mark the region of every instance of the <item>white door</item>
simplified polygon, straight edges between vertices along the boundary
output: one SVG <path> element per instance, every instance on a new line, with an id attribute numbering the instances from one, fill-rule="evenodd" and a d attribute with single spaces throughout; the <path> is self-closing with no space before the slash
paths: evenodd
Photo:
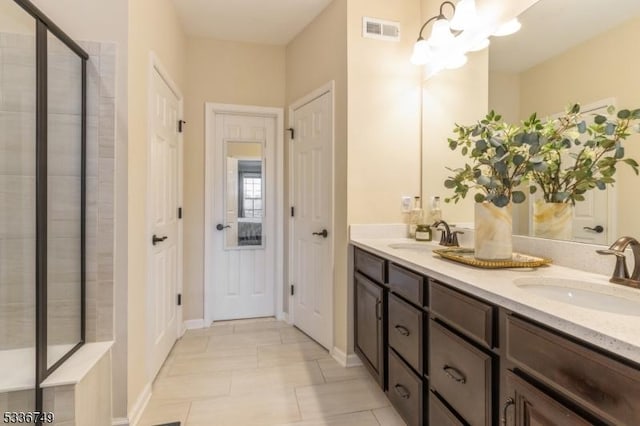
<path id="1" fill-rule="evenodd" d="M 292 281 L 294 286 L 293 305 L 293 316 L 295 325 L 328 349 L 332 349 L 332 321 L 331 301 L 333 278 L 333 268 L 331 254 L 333 237 L 332 220 L 332 133 L 331 93 L 328 92 L 293 110 L 294 138 L 291 144 L 292 155 L 293 179 L 292 205 L 294 209 L 291 257 L 293 273 Z"/>
<path id="2" fill-rule="evenodd" d="M 275 316 L 275 231 L 275 170 L 271 167 L 275 145 L 276 118 L 267 116 L 215 113 L 213 117 L 215 161 L 213 198 L 214 224 L 212 231 L 213 245 L 212 258 L 205 261 L 213 263 L 213 281 L 212 320 L 221 320 Z"/>
<path id="3" fill-rule="evenodd" d="M 179 196 L 180 147 L 177 127 L 178 121 L 179 101 L 176 95 L 154 68 L 152 79 L 151 132 L 149 189 L 150 193 L 149 216 L 151 222 L 149 240 L 150 259 L 149 268 L 148 314 L 150 341 L 149 353 L 152 379 L 157 374 L 178 336 L 179 310 L 177 303 L 179 273 L 180 237 L 178 220 Z"/>

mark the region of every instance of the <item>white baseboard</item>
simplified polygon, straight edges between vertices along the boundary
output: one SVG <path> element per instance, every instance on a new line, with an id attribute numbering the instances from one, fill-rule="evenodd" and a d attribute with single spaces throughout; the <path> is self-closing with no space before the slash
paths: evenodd
<path id="1" fill-rule="evenodd" d="M 330 353 L 335 360 L 342 366 L 347 368 L 354 367 L 362 365 L 362 362 L 356 354 L 351 354 L 347 355 L 344 351 L 334 346 Z"/>
<path id="2" fill-rule="evenodd" d="M 289 317 L 288 313 L 284 312 L 280 312 L 276 317 L 277 320 L 283 321 L 289 323 Z"/>
<path id="3" fill-rule="evenodd" d="M 139 396 L 129 414 L 128 418 L 131 419 L 130 424 L 132 426 L 136 426 L 140 420 L 141 417 L 152 395 L 152 386 L 149 382 L 145 387 L 142 392 Z"/>
<path id="4" fill-rule="evenodd" d="M 113 418 L 112 421 L 112 426 L 128 426 L 130 425 L 129 420 L 128 418 Z"/>
<path id="5" fill-rule="evenodd" d="M 183 330 L 187 331 L 185 330 L 201 329 L 205 327 L 205 323 L 204 319 L 195 319 L 193 320 L 185 320 L 183 323 Z"/>

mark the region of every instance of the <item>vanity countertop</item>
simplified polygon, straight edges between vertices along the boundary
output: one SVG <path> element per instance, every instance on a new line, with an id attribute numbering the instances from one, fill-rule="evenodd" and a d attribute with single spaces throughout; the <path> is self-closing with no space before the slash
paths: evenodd
<path id="1" fill-rule="evenodd" d="M 416 244 L 415 240 L 404 238 L 361 238 L 352 236 L 351 243 L 356 246 L 375 254 L 386 258 L 395 263 L 450 285 L 463 291 L 520 314 L 640 364 L 640 316 L 625 315 L 594 310 L 571 305 L 547 299 L 530 293 L 516 286 L 513 281 L 521 277 L 554 277 L 595 283 L 612 287 L 606 289 L 614 295 L 619 286 L 607 282 L 610 277 L 556 265 L 551 265 L 534 269 L 480 269 L 446 260 L 428 250 L 393 249 L 390 245 L 411 243 Z M 443 248 L 435 243 L 423 243 L 434 248 Z M 629 292 L 628 288 L 621 288 L 619 292 Z M 640 290 L 637 291 L 640 299 Z"/>

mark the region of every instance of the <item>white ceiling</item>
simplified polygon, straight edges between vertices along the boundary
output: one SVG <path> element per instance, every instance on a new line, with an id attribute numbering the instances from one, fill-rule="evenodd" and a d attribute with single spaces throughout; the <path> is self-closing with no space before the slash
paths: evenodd
<path id="1" fill-rule="evenodd" d="M 600 33 L 612 28 L 633 17 L 640 15 L 640 0 L 541 0 L 521 15 L 522 29 L 514 35 L 503 37 L 492 37 L 490 51 L 490 70 L 518 72 L 526 70 L 596 36 Z"/>
<path id="2" fill-rule="evenodd" d="M 307 26 L 332 0 L 173 0 L 176 9 L 186 33 L 190 36 L 211 38 L 225 40 L 277 45 L 285 45 Z"/>

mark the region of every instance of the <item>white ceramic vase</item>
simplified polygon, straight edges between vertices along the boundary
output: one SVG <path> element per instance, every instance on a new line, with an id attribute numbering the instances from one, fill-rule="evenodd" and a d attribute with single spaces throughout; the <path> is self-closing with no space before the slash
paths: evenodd
<path id="1" fill-rule="evenodd" d="M 504 260 L 512 258 L 512 205 L 510 204 L 504 207 L 497 207 L 492 203 L 484 202 L 482 203 L 475 203 L 475 236 L 474 238 L 475 258 L 482 260 Z"/>
<path id="2" fill-rule="evenodd" d="M 533 236 L 544 238 L 563 240 L 571 240 L 573 231 L 573 216 L 574 206 L 570 203 L 549 203 L 539 199 L 534 202 L 533 209 Z"/>

